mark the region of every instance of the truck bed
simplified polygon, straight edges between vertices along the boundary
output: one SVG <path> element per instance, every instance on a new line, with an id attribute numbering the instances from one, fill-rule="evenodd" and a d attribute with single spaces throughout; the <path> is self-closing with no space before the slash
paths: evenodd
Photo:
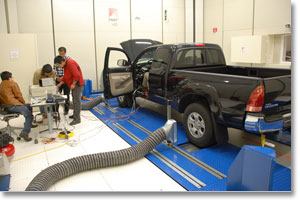
<path id="1" fill-rule="evenodd" d="M 196 68 L 192 68 L 184 69 L 182 70 L 190 71 L 194 71 L 205 72 L 221 74 L 233 75 L 242 76 L 252 77 L 265 78 L 272 78 L 276 77 L 281 76 L 291 75 L 291 70 L 287 69 L 282 69 L 266 68 L 262 68 L 235 66 L 217 66 L 215 67 Z"/>

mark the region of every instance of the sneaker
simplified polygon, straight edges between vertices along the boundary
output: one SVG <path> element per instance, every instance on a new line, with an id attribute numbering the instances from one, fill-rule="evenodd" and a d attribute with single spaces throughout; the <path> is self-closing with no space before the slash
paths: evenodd
<path id="1" fill-rule="evenodd" d="M 71 119 L 73 119 L 75 117 L 72 115 L 68 117 Z"/>
<path id="2" fill-rule="evenodd" d="M 39 126 L 35 124 L 32 124 L 31 128 L 35 128 Z"/>
<path id="3" fill-rule="evenodd" d="M 32 138 L 30 138 L 27 134 L 23 133 L 20 133 L 19 137 L 23 138 L 24 140 L 28 142 L 32 140 Z"/>
<path id="4" fill-rule="evenodd" d="M 82 122 L 73 120 L 69 125 L 73 125 L 71 126 L 78 124 Z"/>

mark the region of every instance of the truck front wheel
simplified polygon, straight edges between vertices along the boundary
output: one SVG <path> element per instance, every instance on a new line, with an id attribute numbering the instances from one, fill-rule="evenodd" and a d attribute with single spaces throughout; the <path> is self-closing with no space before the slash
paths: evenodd
<path id="1" fill-rule="evenodd" d="M 184 114 L 184 128 L 186 132 L 187 136 L 191 143 L 192 143 L 201 148 L 209 146 L 215 143 L 215 137 L 213 129 L 213 126 L 210 114 L 210 110 L 207 108 L 202 104 L 196 103 L 192 103 L 185 109 Z"/>

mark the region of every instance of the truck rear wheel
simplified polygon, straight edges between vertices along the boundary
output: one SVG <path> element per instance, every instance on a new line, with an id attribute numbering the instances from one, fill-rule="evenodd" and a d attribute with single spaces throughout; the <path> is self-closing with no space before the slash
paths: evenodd
<path id="1" fill-rule="evenodd" d="M 132 95 L 130 94 L 126 94 L 124 95 L 118 96 L 117 99 L 120 106 L 120 107 L 124 108 L 125 107 L 132 107 L 133 103 Z"/>
<path id="2" fill-rule="evenodd" d="M 190 142 L 201 148 L 209 146 L 215 143 L 215 137 L 213 129 L 213 126 L 210 113 L 210 110 L 207 108 L 202 104 L 196 103 L 192 103 L 185 109 L 184 114 L 184 123 L 183 121 L 185 131 Z"/>

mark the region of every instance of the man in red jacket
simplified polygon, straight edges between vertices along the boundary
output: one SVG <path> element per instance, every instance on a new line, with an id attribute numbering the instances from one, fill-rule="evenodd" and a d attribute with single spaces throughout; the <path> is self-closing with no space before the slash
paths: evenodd
<path id="1" fill-rule="evenodd" d="M 71 125 L 75 125 L 81 122 L 80 114 L 81 108 L 81 97 L 83 90 L 84 86 L 84 82 L 81 69 L 77 62 L 71 59 L 65 58 L 61 56 L 56 56 L 54 60 L 54 63 L 59 67 L 63 67 L 64 69 L 64 75 L 57 87 L 60 88 L 62 84 L 66 83 L 71 90 L 72 91 L 72 95 L 74 107 L 73 116 L 73 121 L 69 124 Z"/>

